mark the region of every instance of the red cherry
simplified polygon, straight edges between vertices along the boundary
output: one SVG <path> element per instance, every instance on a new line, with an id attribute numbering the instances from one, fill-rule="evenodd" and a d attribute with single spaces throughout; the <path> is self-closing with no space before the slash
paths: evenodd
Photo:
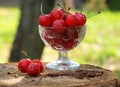
<path id="1" fill-rule="evenodd" d="M 62 38 L 55 38 L 54 41 L 54 45 L 58 47 L 62 46 L 63 45 L 63 41 Z"/>
<path id="2" fill-rule="evenodd" d="M 63 34 L 65 33 L 58 33 L 54 32 L 53 35 L 54 38 L 59 39 L 63 38 L 65 36 Z"/>
<path id="3" fill-rule="evenodd" d="M 42 35 L 43 40 L 47 43 L 45 44 L 52 45 L 54 42 L 54 38 L 50 38 L 44 35 L 43 37 Z"/>
<path id="4" fill-rule="evenodd" d="M 69 29 L 67 29 L 65 33 L 66 38 L 64 38 L 68 40 L 73 39 L 77 39 L 78 38 L 78 34 L 77 30 L 73 28 L 74 29 L 71 28 Z"/>
<path id="5" fill-rule="evenodd" d="M 66 20 L 67 15 L 71 14 L 73 13 L 68 12 L 65 14 L 64 12 L 62 19 L 65 20 Z"/>
<path id="6" fill-rule="evenodd" d="M 64 44 L 64 48 L 67 50 L 69 50 L 75 47 L 77 44 L 74 40 L 69 40 L 71 41 L 66 41 Z"/>
<path id="7" fill-rule="evenodd" d="M 47 44 L 52 45 L 54 41 L 54 35 L 53 37 L 54 33 L 52 29 L 45 29 L 44 33 L 41 35 L 43 39 Z"/>
<path id="8" fill-rule="evenodd" d="M 33 59 L 33 63 L 36 63 L 40 65 L 40 71 L 41 73 L 44 69 L 43 63 L 38 59 Z"/>
<path id="9" fill-rule="evenodd" d="M 52 29 L 46 29 L 45 28 L 44 33 L 43 35 L 48 38 L 53 38 L 53 33 L 54 33 Z"/>
<path id="10" fill-rule="evenodd" d="M 48 30 L 46 29 L 43 35 L 42 34 L 42 38 L 46 41 L 46 43 L 52 47 L 54 49 L 61 47 L 62 42 L 62 38 L 65 36 L 61 33 L 56 33 L 56 32 L 52 30 Z"/>
<path id="11" fill-rule="evenodd" d="M 54 31 L 58 33 L 64 32 L 66 25 L 65 21 L 61 19 L 57 20 L 53 21 L 53 22 L 52 26 Z"/>
<path id="12" fill-rule="evenodd" d="M 20 60 L 18 64 L 18 68 L 21 72 L 26 73 L 28 65 L 33 62 L 29 59 L 25 58 L 25 59 Z"/>
<path id="13" fill-rule="evenodd" d="M 76 11 L 75 16 L 77 20 L 77 26 L 83 26 L 86 22 L 86 16 L 84 14 L 77 12 Z"/>
<path id="14" fill-rule="evenodd" d="M 46 35 L 42 35 L 42 37 L 46 44 L 52 47 L 53 45 L 54 47 L 54 38 L 51 38 L 51 35 L 49 38 L 48 34 L 46 37 Z"/>
<path id="15" fill-rule="evenodd" d="M 56 8 L 58 9 L 53 9 L 50 13 L 50 15 L 53 21 L 54 20 L 61 19 L 63 17 L 64 13 L 62 9 Z"/>
<path id="16" fill-rule="evenodd" d="M 52 22 L 50 15 L 46 14 L 40 16 L 39 17 L 38 21 L 41 26 L 51 26 Z"/>
<path id="17" fill-rule="evenodd" d="M 68 14 L 65 21 L 68 26 L 72 27 L 76 26 L 76 24 L 77 20 L 74 14 L 70 13 L 71 14 Z"/>
<path id="18" fill-rule="evenodd" d="M 53 44 L 50 44 L 50 45 L 53 49 L 57 50 L 63 47 L 63 40 L 62 39 L 54 38 L 53 40 Z"/>
<path id="19" fill-rule="evenodd" d="M 27 74 L 31 76 L 38 76 L 40 72 L 40 65 L 37 63 L 31 63 L 27 68 Z"/>

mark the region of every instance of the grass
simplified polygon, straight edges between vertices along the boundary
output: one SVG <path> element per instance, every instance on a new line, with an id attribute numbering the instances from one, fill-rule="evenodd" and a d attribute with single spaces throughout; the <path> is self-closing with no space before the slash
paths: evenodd
<path id="1" fill-rule="evenodd" d="M 87 31 L 86 35 L 84 39 L 78 47 L 74 49 L 69 52 L 69 57 L 76 61 L 77 61 L 80 63 L 85 63 L 92 64 L 107 68 L 107 69 L 116 70 L 116 71 L 118 74 L 119 77 L 120 75 L 120 71 L 119 66 L 120 66 L 119 62 L 120 58 L 120 38 L 119 40 L 120 34 L 120 12 L 103 11 L 100 15 L 95 15 L 97 16 L 88 19 L 87 22 Z M 10 51 L 15 35 L 19 21 L 20 14 L 20 10 L 17 8 L 6 8 L 0 7 L 0 63 L 4 63 L 8 62 L 8 59 Z M 48 61 L 48 57 L 50 62 L 51 61 L 56 58 L 57 58 L 57 52 L 51 49 L 52 48 L 45 47 L 44 52 L 42 57 L 44 61 Z M 91 14 L 86 14 L 89 15 Z"/>

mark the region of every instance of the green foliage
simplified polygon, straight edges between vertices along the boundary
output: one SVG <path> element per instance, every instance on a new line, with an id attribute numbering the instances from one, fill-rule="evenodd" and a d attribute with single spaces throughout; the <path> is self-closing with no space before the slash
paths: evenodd
<path id="1" fill-rule="evenodd" d="M 17 8 L 11 8 L 13 7 L 10 8 L 0 7 L 0 63 L 2 63 L 7 62 L 9 55 L 10 50 L 12 45 L 12 43 L 14 39 L 17 28 L 18 22 L 19 22 L 20 10 Z"/>
<path id="2" fill-rule="evenodd" d="M 119 7 L 120 3 L 120 0 L 106 0 L 108 5 L 109 9 L 113 11 L 120 11 L 120 5 Z"/>
<path id="3" fill-rule="evenodd" d="M 19 19 L 18 21 L 20 14 L 20 12 L 18 8 L 0 8 L 0 13 L 1 11 L 0 16 L 0 37 L 3 37 L 0 39 L 4 42 L 11 42 L 11 39 L 12 41 L 15 34 L 18 23 Z"/>

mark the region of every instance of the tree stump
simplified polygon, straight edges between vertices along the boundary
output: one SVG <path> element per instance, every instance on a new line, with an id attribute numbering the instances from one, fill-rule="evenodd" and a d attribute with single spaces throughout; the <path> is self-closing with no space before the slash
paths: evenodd
<path id="1" fill-rule="evenodd" d="M 117 75 L 113 72 L 109 70 L 101 68 L 96 66 L 85 64 L 81 65 L 81 67 L 80 68 L 76 70 L 62 71 L 54 71 L 46 69 L 43 71 L 45 72 L 41 73 L 42 74 L 36 77 L 31 77 L 24 73 L 19 72 L 15 74 L 11 74 L 8 72 L 13 72 L 17 71 L 17 63 L 8 63 L 6 64 L 0 64 L 0 87 L 120 87 L 119 81 Z"/>

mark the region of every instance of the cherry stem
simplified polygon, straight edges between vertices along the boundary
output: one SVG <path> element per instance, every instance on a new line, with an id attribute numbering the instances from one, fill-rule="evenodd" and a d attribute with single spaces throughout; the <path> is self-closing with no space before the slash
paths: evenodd
<path id="1" fill-rule="evenodd" d="M 66 13 L 66 4 L 64 0 L 62 0 L 63 7 Z"/>
<path id="2" fill-rule="evenodd" d="M 98 11 L 98 12 L 88 17 L 87 18 L 87 19 L 92 17 L 96 15 L 101 13 L 101 11 Z"/>
<path id="3" fill-rule="evenodd" d="M 40 10 L 42 15 L 44 14 L 43 9 L 43 3 L 41 1 L 41 6 Z"/>
<path id="4" fill-rule="evenodd" d="M 62 15 L 61 19 L 65 16 L 63 15 L 67 15 L 67 12 L 72 8 L 68 7 L 70 8 L 66 8 L 66 4 L 64 0 L 62 0 L 62 5 L 59 4 L 59 3 L 56 5 L 63 9 L 65 14 Z"/>
<path id="5" fill-rule="evenodd" d="M 9 76 L 11 74 L 17 74 L 15 73 L 19 72 L 19 70 L 17 70 L 13 72 L 8 72 Z"/>
<path id="6" fill-rule="evenodd" d="M 48 74 L 40 74 L 40 77 L 37 82 L 36 85 L 39 85 L 39 82 Z"/>
<path id="7" fill-rule="evenodd" d="M 81 9 L 81 13 L 82 13 L 84 8 L 88 2 L 88 0 L 86 0 L 84 4 L 82 5 Z"/>
<path id="8" fill-rule="evenodd" d="M 26 51 L 22 50 L 21 52 L 26 56 L 29 58 L 33 58 L 27 54 Z"/>
<path id="9" fill-rule="evenodd" d="M 40 80 L 44 77 L 41 76 L 38 80 L 36 84 L 37 85 L 39 85 Z"/>
<path id="10" fill-rule="evenodd" d="M 58 3 L 57 5 L 64 10 L 65 14 L 66 12 L 66 5 L 65 7 L 66 3 L 63 1 L 65 0 L 62 0 L 62 5 L 61 5 Z"/>

